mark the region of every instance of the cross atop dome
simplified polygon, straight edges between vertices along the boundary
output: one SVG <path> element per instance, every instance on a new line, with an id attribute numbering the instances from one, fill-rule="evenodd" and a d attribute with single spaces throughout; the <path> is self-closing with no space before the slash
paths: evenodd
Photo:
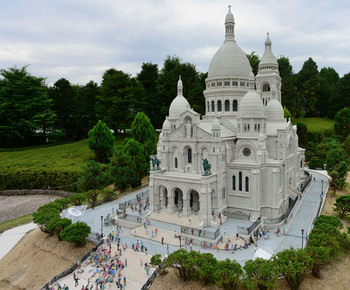
<path id="1" fill-rule="evenodd" d="M 229 12 L 231 12 L 231 7 L 233 6 L 229 5 L 228 4 Z"/>

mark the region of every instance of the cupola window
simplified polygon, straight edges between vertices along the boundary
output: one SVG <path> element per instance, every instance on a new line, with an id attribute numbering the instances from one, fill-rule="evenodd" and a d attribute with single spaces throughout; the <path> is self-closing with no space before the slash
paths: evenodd
<path id="1" fill-rule="evenodd" d="M 229 105 L 229 100 L 225 100 L 225 110 L 226 112 L 230 110 L 229 109 L 230 103 Z"/>
<path id="2" fill-rule="evenodd" d="M 237 105 L 237 100 L 234 100 L 233 103 L 233 111 L 237 111 L 238 103 Z"/>
<path id="3" fill-rule="evenodd" d="M 217 108 L 218 112 L 221 112 L 222 110 L 222 103 L 220 99 L 218 102 Z"/>
<path id="4" fill-rule="evenodd" d="M 263 92 L 269 92 L 270 90 L 270 85 L 267 83 L 266 82 L 263 86 Z"/>

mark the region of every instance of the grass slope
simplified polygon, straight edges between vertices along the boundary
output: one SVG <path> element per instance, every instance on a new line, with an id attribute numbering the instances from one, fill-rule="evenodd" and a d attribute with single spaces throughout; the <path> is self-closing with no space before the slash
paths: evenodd
<path id="1" fill-rule="evenodd" d="M 44 147 L 42 146 L 26 148 L 19 148 L 16 150 L 10 149 L 12 150 L 0 152 L 0 169 L 4 169 L 12 167 L 25 168 L 48 168 L 65 169 L 69 168 L 73 170 L 80 170 L 81 166 L 85 164 L 90 159 L 94 157 L 87 145 L 87 140 L 82 140 L 77 142 L 55 146 L 48 146 Z"/>
<path id="2" fill-rule="evenodd" d="M 316 118 L 298 118 L 293 120 L 293 124 L 295 125 L 299 122 L 303 123 L 307 126 L 308 132 L 316 133 L 320 133 L 326 131 L 333 131 L 334 129 L 334 121 L 333 119 L 323 118 L 318 118 L 314 117 Z"/>

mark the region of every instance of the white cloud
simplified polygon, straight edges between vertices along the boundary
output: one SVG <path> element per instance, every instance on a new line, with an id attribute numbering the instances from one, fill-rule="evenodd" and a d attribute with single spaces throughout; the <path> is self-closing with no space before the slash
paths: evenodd
<path id="1" fill-rule="evenodd" d="M 203 72 L 207 70 L 212 57 L 224 39 L 224 19 L 227 12 L 228 1 L 192 0 L 163 1 L 151 0 L 136 0 L 132 1 L 120 0 L 77 0 L 73 1 L 65 0 L 37 0 L 29 1 L 14 0 L 0 2 L 0 56 L 1 68 L 30 64 L 29 71 L 35 75 L 46 76 L 51 84 L 63 76 L 73 83 L 85 83 L 91 79 L 100 82 L 103 71 L 108 68 L 113 67 L 135 75 L 141 68 L 142 62 L 150 61 L 161 66 L 166 56 L 174 54 L 194 64 Z M 296 1 L 258 0 L 246 1 L 238 0 L 231 3 L 236 25 L 236 37 L 238 45 L 246 52 L 256 51 L 261 56 L 263 52 L 266 32 L 270 32 L 275 55 L 283 55 L 290 58 L 295 71 L 299 70 L 308 57 L 313 57 L 319 67 L 328 66 L 334 67 L 340 75 L 349 72 L 350 30 L 350 20 L 348 16 L 350 9 L 348 1 L 340 0 L 335 3 L 327 0 Z"/>

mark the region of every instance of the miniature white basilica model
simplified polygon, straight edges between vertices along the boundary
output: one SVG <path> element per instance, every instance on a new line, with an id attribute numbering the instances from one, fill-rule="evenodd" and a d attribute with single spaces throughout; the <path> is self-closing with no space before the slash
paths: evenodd
<path id="1" fill-rule="evenodd" d="M 243 220 L 255 220 L 261 216 L 268 223 L 277 223 L 281 221 L 299 192 L 304 181 L 304 149 L 298 147 L 298 137 L 296 133 L 296 126 L 284 118 L 284 113 L 281 103 L 281 79 L 279 75 L 277 59 L 272 52 L 270 39 L 268 34 L 265 43 L 265 51 L 260 61 L 258 73 L 255 78 L 246 55 L 235 41 L 234 28 L 235 24 L 233 15 L 230 10 L 225 17 L 225 41 L 212 58 L 209 68 L 205 91 L 206 113 L 202 118 L 190 106 L 183 94 L 183 87 L 181 77 L 177 84 L 177 94 L 169 109 L 169 115 L 164 122 L 157 147 L 157 157 L 152 159 L 160 160 L 160 165 L 153 163 L 150 175 L 150 206 L 152 211 L 165 211 L 171 215 L 180 209 L 185 216 L 198 215 L 203 226 L 213 226 L 212 215 Z"/>

